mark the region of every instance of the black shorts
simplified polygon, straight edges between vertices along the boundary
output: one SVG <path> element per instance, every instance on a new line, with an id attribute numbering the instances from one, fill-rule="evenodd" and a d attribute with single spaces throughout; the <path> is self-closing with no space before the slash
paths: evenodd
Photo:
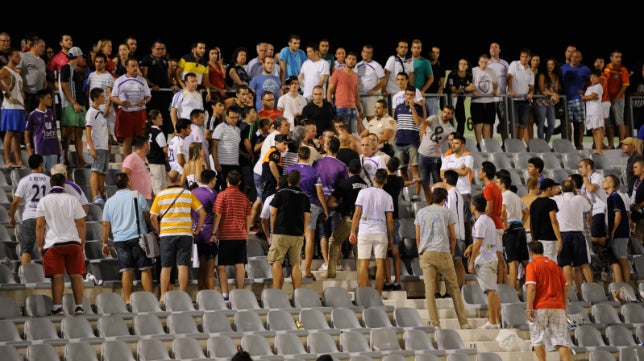
<path id="1" fill-rule="evenodd" d="M 177 266 L 192 266 L 192 253 L 193 235 L 181 235 L 179 236 L 175 235 L 173 236 L 160 236 L 160 247 L 161 267 L 165 268 Z"/>
<path id="2" fill-rule="evenodd" d="M 590 262 L 588 254 L 588 245 L 586 239 L 581 231 L 574 231 L 570 232 L 561 232 L 562 242 L 562 249 L 557 258 L 558 265 L 561 267 L 568 266 L 581 266 Z"/>
<path id="3" fill-rule="evenodd" d="M 495 121 L 496 117 L 496 105 L 494 102 L 484 103 L 479 103 L 471 102 L 471 112 L 473 124 L 489 124 L 493 125 Z"/>
<path id="4" fill-rule="evenodd" d="M 605 213 L 600 213 L 598 214 L 592 215 L 592 219 L 591 236 L 597 238 L 603 238 L 607 237 L 607 232 L 605 220 Z"/>
<path id="5" fill-rule="evenodd" d="M 120 241 L 114 242 L 119 270 L 121 272 L 128 270 L 143 270 L 152 268 L 152 259 L 148 258 L 139 245 L 139 237 L 124 241 Z"/>
<path id="6" fill-rule="evenodd" d="M 226 265 L 245 264 L 247 263 L 247 240 L 218 240 L 218 256 L 217 265 L 220 266 Z"/>
<path id="7" fill-rule="evenodd" d="M 217 257 L 218 253 L 218 248 L 217 244 L 213 243 L 207 243 L 209 244 L 201 243 L 197 243 L 197 248 L 199 257 L 204 257 L 207 259 L 213 259 Z"/>
<path id="8" fill-rule="evenodd" d="M 502 242 L 504 255 L 506 262 L 512 262 L 516 261 L 520 262 L 529 260 L 526 232 L 522 224 L 510 224 L 509 228 L 505 230 L 502 236 Z"/>

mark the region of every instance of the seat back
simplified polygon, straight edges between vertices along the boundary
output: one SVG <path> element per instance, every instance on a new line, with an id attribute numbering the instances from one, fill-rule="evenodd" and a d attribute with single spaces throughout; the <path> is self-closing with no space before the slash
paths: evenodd
<path id="1" fill-rule="evenodd" d="M 393 326 L 389 317 L 384 309 L 377 307 L 371 307 L 363 309 L 363 318 L 365 325 L 365 327 L 370 328 L 393 327 Z"/>
<path id="2" fill-rule="evenodd" d="M 353 307 L 354 305 L 348 292 L 344 287 L 333 286 L 324 288 L 322 300 L 323 305 L 333 307 Z"/>
<path id="3" fill-rule="evenodd" d="M 120 294 L 112 292 L 103 292 L 98 294 L 97 294 L 95 302 L 98 314 L 130 314 L 126 306 L 123 298 Z"/>
<path id="4" fill-rule="evenodd" d="M 118 315 L 114 314 L 110 315 L 104 315 L 99 317 L 97 321 L 96 328 L 98 332 L 98 336 L 105 338 L 112 337 L 127 336 L 131 336 L 129 328 L 125 320 Z"/>
<path id="5" fill-rule="evenodd" d="M 319 332 L 317 333 L 309 333 L 307 336 L 307 345 L 309 353 L 320 354 L 324 354 L 335 353 L 339 352 L 339 349 L 333 338 L 331 334 L 323 332 Z"/>
<path id="6" fill-rule="evenodd" d="M 0 345 L 0 353 L 3 357 L 3 361 L 23 361 L 23 357 L 17 350 L 14 346 L 10 345 Z"/>
<path id="7" fill-rule="evenodd" d="M 190 337 L 178 337 L 173 340 L 172 345 L 173 354 L 175 359 L 183 359 L 185 360 L 192 359 L 207 358 L 198 340 Z"/>
<path id="8" fill-rule="evenodd" d="M 230 290 L 229 295 L 231 309 L 240 310 L 248 310 L 259 309 L 261 308 L 254 293 L 250 289 L 234 289 Z"/>
<path id="9" fill-rule="evenodd" d="M 551 150 L 548 144 L 545 140 L 546 139 L 537 138 L 533 138 L 528 141 L 528 148 L 530 152 L 539 153 L 551 152 Z"/>
<path id="10" fill-rule="evenodd" d="M 438 349 L 449 350 L 453 350 L 462 349 L 466 348 L 459 334 L 456 330 L 452 329 L 436 329 L 434 335 Z"/>
<path id="11" fill-rule="evenodd" d="M 67 316 L 61 320 L 60 325 L 61 334 L 62 338 L 69 339 L 77 339 L 96 338 L 93 328 L 88 319 L 84 317 Z"/>
<path id="12" fill-rule="evenodd" d="M 103 361 L 136 361 L 133 353 L 126 341 L 120 340 L 105 340 L 101 345 L 101 357 Z"/>
<path id="13" fill-rule="evenodd" d="M 46 318 L 30 318 L 25 321 L 23 328 L 24 335 L 24 339 L 28 341 L 53 340 L 59 340 L 60 338 L 55 326 L 50 319 Z"/>
<path id="14" fill-rule="evenodd" d="M 53 303 L 51 296 L 43 294 L 31 294 L 25 298 L 25 305 L 24 310 L 25 316 L 34 317 L 43 317 L 48 315 L 52 309 Z"/>
<path id="15" fill-rule="evenodd" d="M 268 309 L 276 309 L 293 308 L 286 293 L 283 289 L 269 288 L 265 288 L 261 293 L 260 297 L 262 302 L 263 308 Z"/>
<path id="16" fill-rule="evenodd" d="M 164 295 L 164 299 L 165 307 L 166 311 L 174 312 L 189 311 L 194 311 L 195 309 L 194 305 L 190 296 L 186 291 L 176 290 L 169 290 Z"/>
<path id="17" fill-rule="evenodd" d="M 225 332 L 234 332 L 231 324 L 225 311 L 223 310 L 218 310 L 216 311 L 211 311 L 205 312 L 202 316 L 202 320 L 201 324 L 203 332 L 210 334 Z"/>
<path id="18" fill-rule="evenodd" d="M 623 324 L 614 324 L 606 327 L 604 331 L 609 345 L 621 347 L 622 346 L 635 346 L 639 344 L 635 340 L 633 333 Z"/>
<path id="19" fill-rule="evenodd" d="M 305 329 L 310 330 L 322 330 L 331 328 L 324 314 L 318 309 L 303 309 L 300 311 L 299 318 L 300 322 L 302 323 Z"/>
<path id="20" fill-rule="evenodd" d="M 138 361 L 163 360 L 171 359 L 168 350 L 165 345 L 160 339 L 156 338 L 146 338 L 138 340 L 136 348 L 138 359 Z"/>
<path id="21" fill-rule="evenodd" d="M 293 333 L 276 333 L 274 341 L 274 345 L 275 353 L 279 355 L 302 355 L 307 353 L 305 348 L 300 340 L 299 336 Z"/>
<path id="22" fill-rule="evenodd" d="M 149 313 L 151 312 L 162 313 L 163 311 L 159 305 L 157 296 L 152 292 L 140 290 L 142 291 L 133 291 L 130 296 L 130 302 L 132 309 L 132 313 Z"/>
<path id="23" fill-rule="evenodd" d="M 591 346 L 607 346 L 599 330 L 588 325 L 581 325 L 574 329 L 574 335 L 578 346 L 582 346 L 586 347 Z"/>
<path id="24" fill-rule="evenodd" d="M 20 317 L 22 316 L 22 313 L 20 307 L 15 298 L 10 296 L 6 296 L 0 295 L 0 319 L 6 319 Z"/>
<path id="25" fill-rule="evenodd" d="M 528 319 L 525 310 L 525 303 L 505 303 L 501 305 L 501 316 L 502 324 L 503 328 L 519 328 L 528 329 Z"/>
<path id="26" fill-rule="evenodd" d="M 617 312 L 613 306 L 603 303 L 598 304 L 591 305 L 591 314 L 595 323 L 605 325 L 620 324 L 622 322 Z"/>
<path id="27" fill-rule="evenodd" d="M 26 360 L 30 361 L 34 360 L 41 361 L 60 361 L 57 350 L 52 344 L 44 343 L 35 343 L 28 346 L 26 350 Z"/>
<path id="28" fill-rule="evenodd" d="M 231 338 L 227 336 L 219 335 L 210 336 L 207 341 L 207 349 L 208 357 L 213 358 L 221 359 L 222 358 L 227 358 L 229 359 L 237 353 L 237 348 L 235 344 Z"/>
<path id="29" fill-rule="evenodd" d="M 244 334 L 241 338 L 240 343 L 242 348 L 246 351 L 252 356 L 258 356 L 275 355 L 271 348 L 268 342 L 264 336 L 257 334 Z"/>
<path id="30" fill-rule="evenodd" d="M 296 330 L 298 329 L 292 315 L 283 309 L 271 309 L 266 316 L 267 325 L 269 330 L 276 331 L 285 331 Z"/>
<path id="31" fill-rule="evenodd" d="M 199 310 L 207 311 L 216 310 L 227 310 L 229 309 L 224 300 L 223 296 L 220 291 L 216 290 L 209 290 L 205 289 L 203 290 L 199 290 L 196 295 L 196 304 Z"/>
<path id="32" fill-rule="evenodd" d="M 372 287 L 368 286 L 360 286 L 355 288 L 355 303 L 357 306 L 361 306 L 365 308 L 376 307 L 384 307 L 385 305 L 380 295 L 376 289 Z"/>
<path id="33" fill-rule="evenodd" d="M 466 306 L 476 306 L 478 307 L 483 306 L 487 306 L 487 298 L 483 292 L 478 284 L 464 284 L 461 288 L 462 297 L 464 302 Z"/>
<path id="34" fill-rule="evenodd" d="M 156 315 L 152 314 L 135 314 L 132 320 L 132 327 L 135 335 L 142 336 L 161 335 L 165 335 L 167 334 L 160 320 Z"/>
<path id="35" fill-rule="evenodd" d="M 334 328 L 342 330 L 352 329 L 363 328 L 363 327 L 354 311 L 345 307 L 337 307 L 332 310 L 331 314 L 331 318 Z"/>
<path id="36" fill-rule="evenodd" d="M 16 324 L 9 320 L 0 320 L 0 343 L 15 342 L 24 341 L 21 336 L 18 328 Z"/>
<path id="37" fill-rule="evenodd" d="M 340 347 L 342 352 L 348 352 L 352 353 L 361 352 L 366 352 L 371 350 L 371 349 L 365 337 L 360 333 L 356 331 L 345 331 L 340 334 Z"/>
<path id="38" fill-rule="evenodd" d="M 25 284 L 29 287 L 39 287 L 45 284 L 50 284 L 51 280 L 45 277 L 43 265 L 39 263 L 30 263 L 26 264 L 21 264 L 18 270 L 18 275 L 21 283 Z"/>
<path id="39" fill-rule="evenodd" d="M 644 308 L 641 303 L 628 303 L 621 306 L 620 311 L 624 319 L 624 323 L 639 324 L 644 324 Z"/>
<path id="40" fill-rule="evenodd" d="M 585 282 L 581 284 L 581 295 L 583 300 L 589 302 L 593 304 L 604 301 L 608 300 L 607 296 L 604 291 L 601 285 L 597 283 L 593 282 Z"/>
<path id="41" fill-rule="evenodd" d="M 497 292 L 499 296 L 500 303 L 519 303 L 521 302 L 515 289 L 512 285 L 503 283 L 499 283 L 501 284 L 497 284 Z"/>
<path id="42" fill-rule="evenodd" d="M 237 331 L 245 332 L 266 331 L 264 324 L 261 319 L 259 314 L 253 311 L 249 310 L 240 310 L 235 313 L 234 317 L 234 321 L 235 325 Z"/>
<path id="43" fill-rule="evenodd" d="M 404 331 L 403 336 L 404 348 L 407 350 L 435 350 L 434 346 L 429 336 L 425 331 L 418 329 L 408 329 Z"/>
<path id="44" fill-rule="evenodd" d="M 427 323 L 422 320 L 420 315 L 417 309 L 413 307 L 397 307 L 394 311 L 394 319 L 397 326 L 402 327 L 418 327 L 427 326 Z"/>
<path id="45" fill-rule="evenodd" d="M 373 351 L 391 351 L 402 350 L 396 332 L 394 328 L 388 327 L 390 328 L 372 328 L 370 332 L 370 346 Z"/>
<path id="46" fill-rule="evenodd" d="M 73 315 L 75 310 L 75 301 L 73 293 L 64 293 L 62 301 L 64 313 L 68 315 Z M 82 305 L 86 316 L 91 315 L 96 315 L 96 314 L 88 297 L 84 295 Z"/>
<path id="47" fill-rule="evenodd" d="M 294 289 L 293 294 L 293 300 L 294 306 L 300 308 L 323 307 L 322 302 L 317 292 L 312 288 L 304 287 Z"/>
<path id="48" fill-rule="evenodd" d="M 77 342 L 70 342 L 65 345 L 64 352 L 64 359 L 67 361 L 98 361 L 98 356 L 91 344 L 85 341 L 81 341 Z"/>
<path id="49" fill-rule="evenodd" d="M 194 319 L 191 314 L 185 313 L 172 313 L 167 316 L 166 325 L 168 330 L 168 334 L 177 335 L 187 335 L 196 334 L 200 333 Z"/>

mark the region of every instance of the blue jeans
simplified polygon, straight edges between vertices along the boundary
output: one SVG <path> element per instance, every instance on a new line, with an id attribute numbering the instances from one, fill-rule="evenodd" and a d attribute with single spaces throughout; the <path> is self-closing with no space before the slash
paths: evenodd
<path id="1" fill-rule="evenodd" d="M 337 107 L 336 109 L 337 115 L 342 116 L 346 119 L 347 123 L 350 125 L 352 134 L 353 133 L 357 133 L 358 112 L 356 108 Z"/>

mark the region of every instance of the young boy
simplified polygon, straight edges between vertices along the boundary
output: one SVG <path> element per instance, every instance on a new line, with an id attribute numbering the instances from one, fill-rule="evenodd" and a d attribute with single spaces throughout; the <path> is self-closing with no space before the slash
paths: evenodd
<path id="1" fill-rule="evenodd" d="M 592 70 L 590 77 L 590 84 L 581 99 L 585 104 L 586 111 L 585 122 L 586 129 L 592 131 L 593 139 L 595 147 L 595 152 L 600 155 L 603 154 L 604 122 L 604 117 L 601 102 L 603 93 L 603 89 L 600 83 L 600 79 L 601 73 L 597 70 Z"/>
<path id="2" fill-rule="evenodd" d="M 93 203 L 101 205 L 105 203 L 105 175 L 109 166 L 109 131 L 106 118 L 100 106 L 105 104 L 105 91 L 101 88 L 94 88 L 90 90 L 90 98 L 92 103 L 86 114 L 86 138 L 88 151 L 93 160 L 91 167 L 90 185 L 94 199 Z"/>
<path id="3" fill-rule="evenodd" d="M 25 129 L 24 138 L 28 155 L 38 154 L 43 157 L 45 166 L 44 172 L 49 174 L 53 165 L 57 164 L 57 160 L 60 152 L 60 140 L 57 135 L 57 127 L 55 115 L 52 109 L 53 99 L 51 93 L 48 89 L 42 89 L 36 93 L 39 102 L 38 107 L 31 112 L 27 119 Z"/>
<path id="4" fill-rule="evenodd" d="M 183 166 L 186 162 L 188 157 L 188 150 L 184 143 L 185 138 L 191 133 L 190 120 L 183 118 L 179 118 L 175 126 L 175 136 L 170 141 L 168 145 L 168 160 L 172 171 L 175 170 L 182 174 L 183 172 Z"/>

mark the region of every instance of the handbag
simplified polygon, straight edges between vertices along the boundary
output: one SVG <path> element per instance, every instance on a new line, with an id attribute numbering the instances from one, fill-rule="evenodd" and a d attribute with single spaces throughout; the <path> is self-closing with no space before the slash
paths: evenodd
<path id="1" fill-rule="evenodd" d="M 140 223 L 138 207 L 138 192 L 134 191 L 133 194 L 135 209 L 136 220 L 137 228 L 137 232 L 139 236 L 139 245 L 144 252 L 148 258 L 157 258 L 160 254 L 160 243 L 159 238 L 157 234 L 153 232 L 148 232 L 141 236 L 140 229 Z"/>

